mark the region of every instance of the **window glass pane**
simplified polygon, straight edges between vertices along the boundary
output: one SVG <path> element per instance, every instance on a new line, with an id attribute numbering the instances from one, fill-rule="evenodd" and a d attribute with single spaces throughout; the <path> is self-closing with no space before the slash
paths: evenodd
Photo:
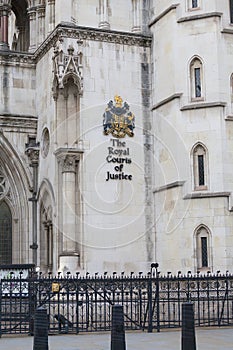
<path id="1" fill-rule="evenodd" d="M 201 246 L 202 262 L 202 267 L 208 267 L 208 258 L 207 243 L 207 237 L 201 237 Z"/>
<path id="2" fill-rule="evenodd" d="M 198 0 L 192 0 L 192 8 L 194 8 L 198 7 Z"/>
<path id="3" fill-rule="evenodd" d="M 12 218 L 10 210 L 8 206 L 4 201 L 0 205 L 0 264 L 11 264 L 12 262 Z"/>
<path id="4" fill-rule="evenodd" d="M 201 75 L 200 68 L 194 68 L 194 72 L 195 88 L 195 97 L 201 97 Z"/>
<path id="5" fill-rule="evenodd" d="M 204 156 L 202 155 L 198 155 L 198 178 L 199 186 L 201 186 L 205 185 L 205 181 L 204 166 Z"/>
<path id="6" fill-rule="evenodd" d="M 233 0 L 230 0 L 230 23 L 233 23 Z"/>

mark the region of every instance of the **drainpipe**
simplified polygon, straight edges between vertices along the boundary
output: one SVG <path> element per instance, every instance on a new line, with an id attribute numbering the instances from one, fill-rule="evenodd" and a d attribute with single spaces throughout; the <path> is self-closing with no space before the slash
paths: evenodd
<path id="1" fill-rule="evenodd" d="M 37 266 L 37 251 L 38 247 L 37 236 L 37 201 L 38 181 L 38 177 L 39 155 L 39 148 L 40 144 L 39 142 L 37 143 L 33 140 L 35 142 L 31 142 L 25 145 L 26 147 L 26 151 L 25 151 L 29 159 L 30 164 L 29 164 L 33 171 L 32 176 L 33 174 L 33 189 L 32 187 L 33 192 L 32 197 L 28 200 L 32 202 L 32 245 L 29 246 L 33 250 L 32 255 L 32 260 L 34 265 Z"/>

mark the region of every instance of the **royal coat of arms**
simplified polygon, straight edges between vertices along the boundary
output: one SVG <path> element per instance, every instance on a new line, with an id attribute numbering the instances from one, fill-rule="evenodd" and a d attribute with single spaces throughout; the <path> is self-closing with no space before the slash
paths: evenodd
<path id="1" fill-rule="evenodd" d="M 127 102 L 123 102 L 122 98 L 116 95 L 114 99 L 115 105 L 112 100 L 108 103 L 107 107 L 103 116 L 103 124 L 104 134 L 107 135 L 111 134 L 117 138 L 122 138 L 126 135 L 133 137 L 134 133 L 133 131 L 135 127 L 135 117 L 133 113 L 128 109 L 130 108 Z"/>

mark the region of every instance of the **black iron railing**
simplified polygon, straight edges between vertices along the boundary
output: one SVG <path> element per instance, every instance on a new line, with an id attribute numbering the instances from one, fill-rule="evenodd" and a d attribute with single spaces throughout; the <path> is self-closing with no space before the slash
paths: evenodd
<path id="1" fill-rule="evenodd" d="M 111 329 L 111 319 L 112 305 L 118 304 L 123 306 L 124 314 L 125 329 L 131 330 L 158 331 L 163 328 L 170 328 L 181 327 L 181 311 L 183 303 L 189 301 L 194 302 L 195 322 L 196 326 L 233 326 L 233 275 L 229 274 L 223 275 L 219 273 L 211 275 L 191 274 L 184 275 L 180 273 L 176 276 L 169 274 L 162 277 L 155 269 L 145 275 L 141 274 L 127 276 L 114 274 L 113 276 L 100 275 L 81 277 L 78 273 L 75 277 L 68 274 L 64 277 L 51 275 L 45 276 L 35 274 L 25 278 L 11 276 L 0 281 L 0 333 L 26 333 L 33 334 L 33 327 L 35 310 L 41 305 L 47 309 L 49 325 L 49 333 L 70 333 L 104 331 Z"/>

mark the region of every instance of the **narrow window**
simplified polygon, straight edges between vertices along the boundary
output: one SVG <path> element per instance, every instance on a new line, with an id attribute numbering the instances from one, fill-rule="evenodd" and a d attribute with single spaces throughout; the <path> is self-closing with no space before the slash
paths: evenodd
<path id="1" fill-rule="evenodd" d="M 192 8 L 197 8 L 198 6 L 198 0 L 192 0 Z"/>
<path id="2" fill-rule="evenodd" d="M 205 185 L 205 176 L 204 172 L 205 174 L 204 167 L 204 156 L 202 155 L 198 155 L 198 178 L 199 186 L 201 186 Z"/>
<path id="3" fill-rule="evenodd" d="M 207 152 L 203 145 L 201 144 L 197 144 L 194 148 L 192 153 L 193 159 L 193 167 L 194 185 L 194 189 L 197 190 L 206 190 L 207 188 Z"/>
<path id="4" fill-rule="evenodd" d="M 230 22 L 232 25 L 233 21 L 233 0 L 230 0 Z"/>
<path id="5" fill-rule="evenodd" d="M 202 263 L 202 267 L 208 267 L 208 259 L 207 242 L 207 237 L 201 237 L 201 253 Z"/>
<path id="6" fill-rule="evenodd" d="M 209 230 L 204 226 L 202 226 L 197 229 L 196 234 L 196 250 L 197 268 L 200 269 L 205 269 L 210 267 L 210 235 Z"/>
<path id="7" fill-rule="evenodd" d="M 195 86 L 195 97 L 201 97 L 201 73 L 200 68 L 194 68 L 194 72 Z"/>
<path id="8" fill-rule="evenodd" d="M 1 265 L 8 264 L 12 264 L 12 217 L 11 212 L 7 204 L 3 201 L 0 205 L 0 263 Z"/>
<path id="9" fill-rule="evenodd" d="M 203 67 L 202 63 L 199 58 L 195 58 L 191 61 L 190 66 L 190 76 L 191 96 L 191 100 L 203 100 Z"/>

